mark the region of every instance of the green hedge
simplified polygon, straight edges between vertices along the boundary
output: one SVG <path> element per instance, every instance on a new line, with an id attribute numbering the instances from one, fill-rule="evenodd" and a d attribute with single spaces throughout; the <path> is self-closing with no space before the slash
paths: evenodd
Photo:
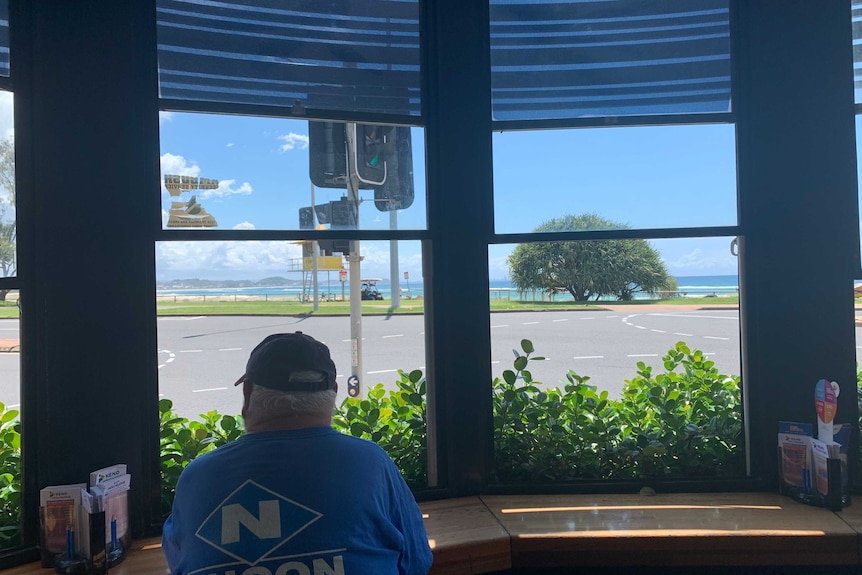
<path id="1" fill-rule="evenodd" d="M 561 387 L 549 387 L 533 380 L 529 365 L 540 360 L 529 340 L 522 340 L 520 350 L 515 350 L 513 366 L 493 381 L 493 409 L 496 481 L 521 482 L 739 476 L 743 473 L 740 378 L 721 374 L 700 350 L 693 350 L 681 342 L 667 352 L 660 374 L 638 361 L 634 378 L 627 380 L 618 400 L 588 384 L 589 378 L 569 370 Z M 346 398 L 334 414 L 333 426 L 340 431 L 377 442 L 392 457 L 411 487 L 427 485 L 426 384 L 421 370 L 409 372 L 400 371 L 395 389 L 387 391 L 381 383 L 370 389 L 365 398 Z M 176 415 L 170 400 L 159 401 L 163 513 L 169 513 L 177 478 L 186 464 L 197 456 L 237 438 L 243 433 L 241 418 L 212 411 L 193 421 Z M 20 508 L 20 425 L 17 411 L 0 404 L 0 548 L 17 545 Z M 857 391 L 862 412 L 862 370 L 857 374 Z"/>

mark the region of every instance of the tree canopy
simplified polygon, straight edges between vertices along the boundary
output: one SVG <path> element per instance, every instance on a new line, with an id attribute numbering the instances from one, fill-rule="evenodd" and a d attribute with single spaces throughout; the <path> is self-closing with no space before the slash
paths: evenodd
<path id="1" fill-rule="evenodd" d="M 519 290 L 541 290 L 548 294 L 568 293 L 577 301 L 586 301 L 610 295 L 620 300 L 631 300 L 636 293 L 655 293 L 672 287 L 676 282 L 669 274 L 657 251 L 644 239 L 627 240 L 587 240 L 527 243 L 518 245 L 508 259 L 511 280 Z M 617 229 L 624 229 L 628 226 L 589 213 L 580 215 L 569 215 L 547 221 L 536 228 L 535 232 L 548 232 Z"/>

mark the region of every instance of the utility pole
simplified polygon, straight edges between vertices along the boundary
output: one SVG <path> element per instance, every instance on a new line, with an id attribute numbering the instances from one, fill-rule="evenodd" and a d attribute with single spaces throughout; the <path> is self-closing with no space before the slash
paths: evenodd
<path id="1" fill-rule="evenodd" d="M 362 317 L 360 284 L 361 268 L 360 243 L 358 239 L 350 241 L 348 260 L 350 291 L 351 358 L 351 377 L 348 381 L 348 394 L 352 397 L 359 397 L 361 390 L 362 368 Z M 357 144 L 355 123 L 346 123 L 345 128 L 347 151 L 347 191 L 353 212 L 354 229 L 359 229 L 359 181 L 354 159 Z"/>

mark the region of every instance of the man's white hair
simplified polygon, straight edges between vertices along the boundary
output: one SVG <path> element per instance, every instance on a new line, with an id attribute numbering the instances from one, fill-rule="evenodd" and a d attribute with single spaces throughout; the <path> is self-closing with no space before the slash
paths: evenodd
<path id="1" fill-rule="evenodd" d="M 313 392 L 286 392 L 255 385 L 253 385 L 245 415 L 246 428 L 253 427 L 259 422 L 267 421 L 276 418 L 285 418 L 300 415 L 331 415 L 335 407 L 336 393 L 335 389 Z"/>

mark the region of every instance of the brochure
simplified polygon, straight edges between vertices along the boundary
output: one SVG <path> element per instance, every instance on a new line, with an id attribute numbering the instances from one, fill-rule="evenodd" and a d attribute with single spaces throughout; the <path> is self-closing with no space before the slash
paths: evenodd
<path id="1" fill-rule="evenodd" d="M 54 567 L 58 558 L 72 560 L 76 558 L 80 550 L 80 539 L 78 535 L 80 529 L 79 520 L 81 500 L 81 490 L 87 488 L 85 483 L 76 484 L 49 486 L 40 490 L 40 518 L 41 562 L 43 567 Z"/>

